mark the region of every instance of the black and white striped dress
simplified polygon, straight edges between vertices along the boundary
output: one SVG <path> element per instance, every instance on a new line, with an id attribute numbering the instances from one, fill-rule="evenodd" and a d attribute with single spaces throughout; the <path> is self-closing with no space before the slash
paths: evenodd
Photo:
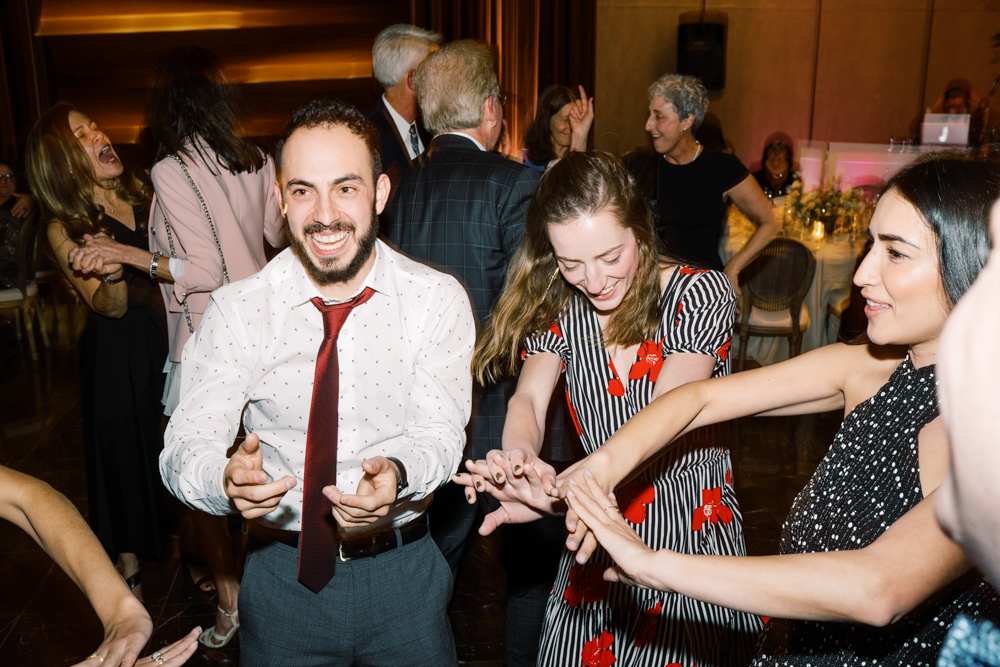
<path id="1" fill-rule="evenodd" d="M 576 564 L 570 551 L 563 554 L 558 575 L 546 609 L 538 666 L 606 666 L 699 667 L 748 665 L 753 653 L 754 642 L 762 626 L 760 618 L 678 595 L 604 582 L 601 576 L 612 560 L 599 547 L 584 567 Z M 662 295 L 661 321 L 654 339 L 642 343 L 631 369 L 616 369 L 605 347 L 595 310 L 578 294 L 552 328 L 526 343 L 527 354 L 554 353 L 563 358 L 570 411 L 587 453 L 591 453 L 650 402 L 663 358 L 674 353 L 694 353 L 715 356 L 714 377 L 727 375 L 735 299 L 733 288 L 724 273 L 680 267 L 673 272 Z M 732 486 L 730 455 L 724 444 L 695 434 L 652 463 L 642 474 L 615 492 L 624 516 L 649 547 L 693 554 L 745 555 L 741 518 Z"/>

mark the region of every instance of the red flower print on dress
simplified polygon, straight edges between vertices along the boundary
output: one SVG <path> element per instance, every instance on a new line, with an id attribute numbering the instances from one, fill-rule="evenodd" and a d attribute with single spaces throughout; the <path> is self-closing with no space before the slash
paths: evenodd
<path id="1" fill-rule="evenodd" d="M 643 614 L 637 621 L 634 645 L 637 648 L 641 647 L 650 642 L 656 639 L 656 635 L 657 625 L 662 608 L 662 602 L 657 602 L 654 608 L 646 610 Z"/>
<path id="2" fill-rule="evenodd" d="M 585 643 L 581 656 L 583 667 L 609 667 L 618 661 L 610 649 L 615 638 L 612 634 L 605 630 L 600 635 Z"/>
<path id="3" fill-rule="evenodd" d="M 731 469 L 727 469 L 726 474 L 726 484 L 732 487 L 732 474 Z"/>
<path id="4" fill-rule="evenodd" d="M 767 624 L 769 622 L 770 618 L 771 617 L 765 616 L 760 616 L 761 620 L 764 624 Z"/>
<path id="5" fill-rule="evenodd" d="M 526 359 L 527 354 L 527 350 L 525 349 L 524 348 L 521 352 L 520 358 L 522 362 Z"/>
<path id="6" fill-rule="evenodd" d="M 616 495 L 620 507 L 624 508 L 623 513 L 624 518 L 634 524 L 640 524 L 646 520 L 646 507 L 655 500 L 656 494 L 654 486 L 648 483 L 644 483 L 638 479 L 634 479 L 619 489 Z"/>
<path id="7" fill-rule="evenodd" d="M 663 359 L 661 351 L 661 346 L 663 339 L 658 342 L 652 340 L 646 340 L 640 346 L 637 353 L 637 359 L 630 370 L 629 379 L 634 380 L 640 379 L 648 373 L 650 381 L 654 383 L 657 381 L 660 370 L 663 364 Z"/>
<path id="8" fill-rule="evenodd" d="M 607 594 L 609 583 L 602 578 L 607 566 L 595 562 L 584 565 L 575 565 L 571 567 L 568 577 L 569 583 L 564 592 L 564 600 L 570 607 L 577 607 L 582 603 L 598 602 L 604 599 Z"/>
<path id="9" fill-rule="evenodd" d="M 720 347 L 716 352 L 717 356 L 723 361 L 725 361 L 730 353 L 731 345 L 731 337 L 727 337 L 727 339 L 723 346 Z"/>
<path id="10" fill-rule="evenodd" d="M 675 325 L 679 325 L 680 323 L 680 318 L 683 305 L 683 301 L 681 301 L 678 305 L 676 316 Z"/>
<path id="11" fill-rule="evenodd" d="M 613 361 L 609 361 L 609 368 L 612 374 L 612 376 L 608 384 L 607 390 L 612 396 L 621 397 L 625 395 L 625 389 L 623 384 L 619 378 L 616 370 Z"/>
<path id="12" fill-rule="evenodd" d="M 563 338 L 563 335 L 562 335 L 558 325 L 558 322 L 554 322 L 548 330 L 559 338 Z"/>
<path id="13" fill-rule="evenodd" d="M 713 489 L 704 489 L 702 492 L 702 499 L 703 505 L 694 511 L 692 530 L 697 531 L 701 530 L 705 523 L 717 523 L 721 520 L 723 524 L 729 525 L 733 518 L 733 513 L 731 509 L 722 504 L 721 497 L 721 487 L 717 487 Z"/>
<path id="14" fill-rule="evenodd" d="M 679 267 L 679 273 L 683 275 L 690 275 L 707 273 L 709 270 L 696 270 L 690 267 Z"/>
<path id="15" fill-rule="evenodd" d="M 568 408 L 570 415 L 578 436 L 582 437 L 582 428 L 580 423 L 578 417 L 577 413 L 570 399 L 569 391 L 566 389 L 566 400 Z"/>

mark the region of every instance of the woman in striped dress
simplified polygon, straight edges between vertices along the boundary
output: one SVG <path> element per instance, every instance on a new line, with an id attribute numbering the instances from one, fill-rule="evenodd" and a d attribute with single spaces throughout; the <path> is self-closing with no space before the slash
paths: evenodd
<path id="1" fill-rule="evenodd" d="M 481 381 L 515 373 L 523 360 L 517 391 L 509 404 L 503 437 L 504 453 L 491 452 L 486 461 L 470 468 L 480 474 L 456 476 L 468 486 L 470 503 L 490 478 L 491 493 L 498 495 L 537 480 L 518 479 L 519 464 L 538 452 L 548 402 L 560 373 L 565 371 L 569 408 L 587 453 L 594 451 L 652 399 L 686 382 L 729 374 L 730 339 L 735 303 L 733 287 L 723 273 L 677 265 L 658 252 L 649 212 L 631 176 L 611 154 L 573 152 L 554 164 L 543 176 L 528 213 L 523 242 L 510 267 L 504 291 L 478 342 L 473 370 Z M 679 595 L 604 583 L 602 574 L 612 563 L 600 550 L 585 564 L 577 564 L 567 550 L 546 609 L 538 665 L 590 666 L 747 665 L 760 624 L 759 618 Z M 745 555 L 741 519 L 731 484 L 730 453 L 719 444 L 695 436 L 618 490 L 619 503 L 631 524 L 651 549 L 666 548 L 692 554 Z M 486 533 L 501 522 L 531 519 L 530 510 L 520 517 L 507 517 L 503 508 L 483 525 Z M 513 464 L 509 478 L 493 459 L 504 456 Z"/>

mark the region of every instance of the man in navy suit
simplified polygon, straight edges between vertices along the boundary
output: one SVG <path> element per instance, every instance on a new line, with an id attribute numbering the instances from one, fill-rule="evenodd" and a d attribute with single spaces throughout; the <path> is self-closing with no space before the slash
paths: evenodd
<path id="1" fill-rule="evenodd" d="M 381 31 L 375 40 L 373 48 L 373 74 L 386 90 L 381 98 L 365 115 L 375 124 L 378 133 L 383 171 L 390 177 L 390 198 L 398 183 L 402 172 L 419 163 L 419 159 L 431 139 L 420 121 L 417 99 L 412 82 L 416 68 L 441 43 L 441 35 L 407 24 L 394 24 Z"/>
<path id="2" fill-rule="evenodd" d="M 503 108 L 492 56 L 486 45 L 468 41 L 448 43 L 421 63 L 412 79 L 425 124 L 434 134 L 421 165 L 403 174 L 395 194 L 379 219 L 384 232 L 401 250 L 458 276 L 468 289 L 480 324 L 488 318 L 503 287 L 508 263 L 521 243 L 528 206 L 541 173 L 491 151 L 499 140 L 503 126 Z M 508 575 L 508 603 L 505 666 L 535 665 L 545 603 L 554 580 L 562 539 L 561 524 L 554 537 L 538 535 L 553 530 L 544 520 L 503 532 L 504 540 L 514 558 L 503 558 Z M 460 488 L 451 483 L 438 490 L 429 514 L 431 534 L 455 572 L 476 516 L 476 506 L 469 506 Z M 490 449 L 500 449 L 507 402 L 516 382 L 512 380 L 491 386 L 474 385 L 472 417 L 469 424 L 465 458 L 482 459 Z M 554 551 L 546 557 L 540 556 L 542 550 Z"/>

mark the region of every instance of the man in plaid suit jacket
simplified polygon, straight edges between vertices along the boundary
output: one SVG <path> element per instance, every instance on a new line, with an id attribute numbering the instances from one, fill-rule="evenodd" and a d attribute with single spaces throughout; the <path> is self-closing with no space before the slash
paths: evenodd
<path id="1" fill-rule="evenodd" d="M 403 174 L 396 192 L 379 219 L 385 235 L 405 253 L 457 276 L 468 289 L 480 324 L 488 318 L 503 287 L 507 267 L 522 238 L 528 206 L 541 174 L 492 151 L 502 132 L 503 110 L 492 55 L 485 45 L 467 41 L 449 43 L 423 61 L 414 75 L 414 85 L 425 125 L 434 135 L 421 165 Z M 552 582 L 534 581 L 540 571 L 544 580 L 546 569 L 518 563 L 518 571 L 531 573 L 530 593 L 522 595 L 515 591 L 510 562 L 508 566 L 509 593 L 506 665 L 534 664 L 544 604 Z M 476 516 L 476 506 L 468 505 L 460 487 L 450 483 L 438 490 L 429 514 L 431 533 L 455 573 Z M 517 382 L 511 380 L 487 387 L 475 385 L 465 458 L 483 458 L 490 449 L 502 449 L 501 439 L 507 403 Z M 528 539 L 518 538 L 516 547 L 530 551 Z M 511 610 L 519 604 L 531 607 L 527 609 Z M 523 626 L 524 618 L 535 619 Z M 522 653 L 516 660 L 511 651 Z"/>

